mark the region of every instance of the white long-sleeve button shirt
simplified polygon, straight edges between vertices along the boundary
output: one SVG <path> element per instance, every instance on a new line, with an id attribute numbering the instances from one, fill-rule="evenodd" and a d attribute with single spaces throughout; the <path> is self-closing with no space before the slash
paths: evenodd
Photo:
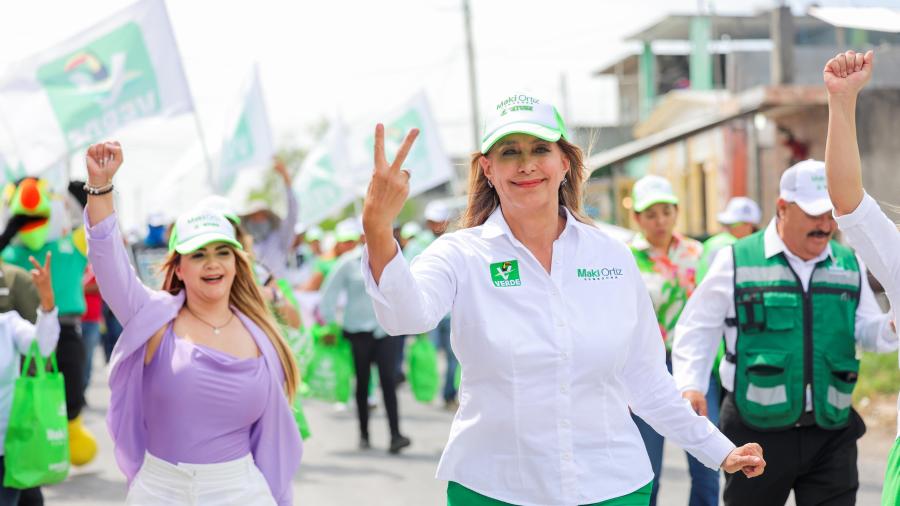
<path id="1" fill-rule="evenodd" d="M 628 406 L 663 435 L 685 448 L 710 468 L 718 468 L 735 446 L 705 418 L 697 416 L 682 398 L 665 366 L 665 351 L 650 299 L 630 251 L 620 242 L 566 214 L 566 226 L 553 245 L 551 273 L 514 237 L 498 208 L 484 225 L 441 236 L 408 266 L 399 252 L 383 270 L 379 286 L 372 277 L 366 253 L 361 265 L 379 322 L 390 335 L 417 334 L 432 329 L 451 311 L 451 344 L 462 368 L 460 405 L 436 474 L 438 479 L 456 482 L 488 497 L 521 505 L 575 505 L 593 503 L 625 495 L 647 484 L 654 477 L 642 439 L 630 416 Z"/>
<path id="2" fill-rule="evenodd" d="M 735 353 L 736 327 L 726 327 L 725 319 L 735 317 L 734 296 L 734 267 L 732 247 L 728 246 L 717 254 L 706 276 L 689 300 L 676 326 L 672 353 L 673 375 L 680 391 L 694 390 L 706 393 L 709 378 L 721 337 L 725 335 L 727 352 Z M 889 315 L 881 312 L 865 274 L 865 266 L 860 259 L 861 280 L 860 299 L 856 312 L 855 329 L 856 342 L 863 350 L 885 352 L 896 350 L 898 346 L 897 334 L 891 329 Z M 832 254 L 830 245 L 818 256 L 805 262 L 789 250 L 779 236 L 773 218 L 764 233 L 764 246 L 766 259 L 783 252 L 806 291 L 816 264 Z M 724 360 L 720 362 L 719 371 L 723 387 L 729 391 L 734 391 L 734 363 Z M 807 392 L 807 409 L 811 409 L 811 400 Z"/>
<path id="3" fill-rule="evenodd" d="M 37 312 L 37 319 L 35 325 L 24 319 L 15 311 L 0 313 L 0 455 L 4 454 L 4 441 L 11 409 L 15 382 L 20 373 L 20 357 L 28 353 L 33 340 L 37 340 L 40 353 L 44 356 L 49 356 L 56 346 L 60 330 L 56 308 L 46 314 L 39 308 Z"/>
<path id="4" fill-rule="evenodd" d="M 900 324 L 900 233 L 895 225 L 879 207 L 873 198 L 866 194 L 858 207 L 852 213 L 835 217 L 838 225 L 843 232 L 849 244 L 855 248 L 859 256 L 865 261 L 875 277 L 882 285 L 891 303 L 894 321 Z M 900 398 L 898 398 L 898 437 L 900 437 Z"/>

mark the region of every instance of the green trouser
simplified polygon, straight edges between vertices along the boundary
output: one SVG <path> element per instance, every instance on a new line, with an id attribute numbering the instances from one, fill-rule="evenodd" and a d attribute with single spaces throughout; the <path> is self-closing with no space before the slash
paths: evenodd
<path id="1" fill-rule="evenodd" d="M 508 506 L 511 504 L 484 496 L 461 485 L 455 482 L 449 482 L 447 493 L 447 506 Z M 652 486 L 652 481 L 643 487 L 626 495 L 585 506 L 648 506 L 650 501 Z"/>
<path id="2" fill-rule="evenodd" d="M 900 505 L 900 437 L 895 442 L 889 455 L 881 502 L 882 506 L 895 506 Z"/>

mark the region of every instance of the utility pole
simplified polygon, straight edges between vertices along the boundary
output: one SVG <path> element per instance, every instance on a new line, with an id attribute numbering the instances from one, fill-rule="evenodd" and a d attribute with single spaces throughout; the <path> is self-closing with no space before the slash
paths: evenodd
<path id="1" fill-rule="evenodd" d="M 474 150 L 480 149 L 480 129 L 479 110 L 477 92 L 477 84 L 474 48 L 471 24 L 471 13 L 469 4 L 469 0 L 462 0 L 465 29 L 469 77 L 472 123 L 472 128 L 474 144 Z"/>

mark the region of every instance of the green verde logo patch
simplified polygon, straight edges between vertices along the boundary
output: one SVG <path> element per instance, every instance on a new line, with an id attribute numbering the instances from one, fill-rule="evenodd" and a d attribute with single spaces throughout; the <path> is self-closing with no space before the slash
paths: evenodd
<path id="1" fill-rule="evenodd" d="M 82 147 L 98 139 L 106 137 L 118 128 L 141 118 L 153 115 L 160 111 L 161 107 L 157 78 L 139 26 L 132 21 L 78 49 L 40 67 L 37 72 L 37 78 L 46 90 L 50 103 L 66 137 L 70 149 Z"/>
<path id="2" fill-rule="evenodd" d="M 508 260 L 506 261 L 490 264 L 490 271 L 492 282 L 495 287 L 500 287 L 521 286 L 522 284 L 520 277 L 519 269 L 517 260 Z"/>
<path id="3" fill-rule="evenodd" d="M 589 281 L 618 279 L 623 276 L 623 269 L 616 267 L 611 267 L 607 268 L 577 268 L 577 272 L 576 272 L 578 279 Z"/>

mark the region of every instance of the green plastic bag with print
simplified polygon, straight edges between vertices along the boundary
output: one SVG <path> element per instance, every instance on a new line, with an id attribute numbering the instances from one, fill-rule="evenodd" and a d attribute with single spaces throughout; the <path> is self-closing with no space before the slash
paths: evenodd
<path id="1" fill-rule="evenodd" d="M 325 401 L 345 403 L 350 399 L 351 381 L 354 375 L 354 368 L 349 343 L 344 340 L 332 345 L 321 343 L 314 344 L 312 358 L 307 369 L 305 382 L 308 387 L 308 396 Z"/>
<path id="2" fill-rule="evenodd" d="M 3 482 L 5 487 L 23 489 L 61 482 L 68 476 L 70 464 L 67 412 L 66 408 L 64 380 L 57 367 L 55 357 L 51 355 L 52 372 L 48 372 L 36 341 L 34 340 L 24 363 L 23 375 L 16 379 L 5 442 L 5 472 Z M 27 373 L 33 360 L 35 364 L 35 375 L 30 377 Z"/>
<path id="3" fill-rule="evenodd" d="M 440 379 L 438 367 L 437 351 L 434 345 L 426 335 L 422 334 L 417 336 L 410 348 L 407 359 L 409 372 L 408 379 L 414 397 L 418 402 L 428 403 L 432 402 L 438 393 Z"/>
<path id="4" fill-rule="evenodd" d="M 311 435 L 309 424 L 304 412 L 302 404 L 302 397 L 299 392 L 295 397 L 292 408 L 295 421 L 302 439 L 307 440 Z"/>

